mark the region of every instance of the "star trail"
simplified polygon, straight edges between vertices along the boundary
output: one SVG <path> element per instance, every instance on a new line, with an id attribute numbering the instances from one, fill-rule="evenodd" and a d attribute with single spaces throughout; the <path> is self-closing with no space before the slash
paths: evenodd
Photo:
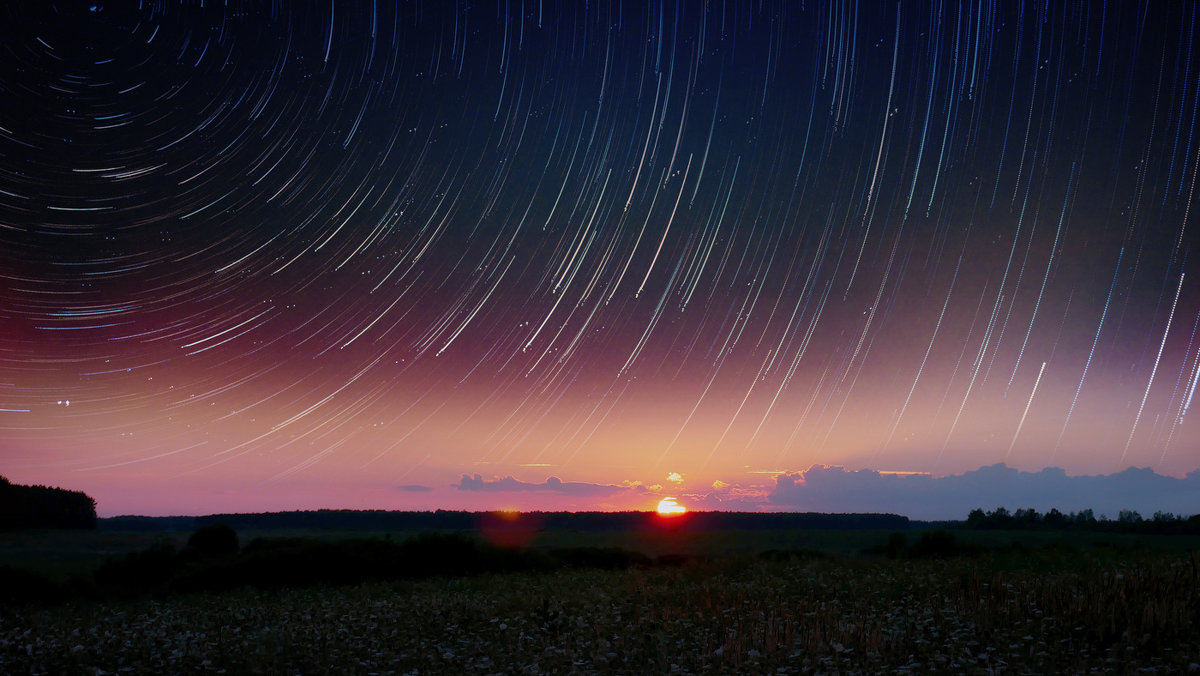
<path id="1" fill-rule="evenodd" d="M 819 464 L 944 475 L 1001 462 L 1030 471 L 1059 466 L 1072 474 L 1110 474 L 1134 465 L 1179 478 L 1200 466 L 1195 397 L 1200 377 L 1200 267 L 1196 264 L 1200 89 L 1197 4 L 1184 2 L 539 2 L 10 2 L 0 33 L 0 472 L 14 480 L 86 489 L 105 512 L 167 513 L 322 507 L 502 507 L 653 508 L 667 483 L 679 500 L 761 504 L 773 476 Z M 524 492 L 467 491 L 505 478 Z"/>

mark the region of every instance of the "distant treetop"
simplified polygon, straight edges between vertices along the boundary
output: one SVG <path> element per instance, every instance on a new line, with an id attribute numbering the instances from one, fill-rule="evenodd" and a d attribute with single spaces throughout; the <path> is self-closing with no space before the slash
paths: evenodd
<path id="1" fill-rule="evenodd" d="M 1018 509 L 1011 513 L 1003 506 L 989 512 L 976 508 L 969 513 L 966 523 L 967 528 L 985 530 L 1044 529 L 1051 530 L 1074 529 L 1147 533 L 1200 534 L 1200 514 L 1187 517 L 1157 510 L 1150 519 L 1145 519 L 1136 510 L 1121 510 L 1114 521 L 1103 515 L 1096 517 L 1091 508 L 1065 514 L 1054 507 L 1044 514 L 1040 514 L 1034 509 Z"/>
<path id="2" fill-rule="evenodd" d="M 96 525 L 96 504 L 94 499 L 82 492 L 36 485 L 31 486 L 15 484 L 0 475 L 0 532 L 26 528 L 72 529 L 94 529 Z"/>

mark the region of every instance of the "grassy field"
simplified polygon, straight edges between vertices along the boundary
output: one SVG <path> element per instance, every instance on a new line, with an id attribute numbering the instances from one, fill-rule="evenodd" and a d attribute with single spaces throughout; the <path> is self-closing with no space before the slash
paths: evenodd
<path id="1" fill-rule="evenodd" d="M 1183 673 L 1200 670 L 1200 585 L 1194 556 L 1186 551 L 1103 548 L 1082 550 L 1065 548 L 922 560 L 803 558 L 772 560 L 759 556 L 733 556 L 681 566 L 602 571 L 582 569 L 271 591 L 243 589 L 220 594 L 5 609 L 0 615 L 0 673 L 405 673 L 416 674 L 877 673 L 881 672 L 1002 673 Z"/>
<path id="2" fill-rule="evenodd" d="M 653 557 L 668 554 L 713 557 L 758 553 L 769 550 L 812 550 L 843 558 L 859 556 L 863 551 L 886 542 L 893 531 L 859 530 L 793 530 L 725 531 L 649 530 L 637 531 L 613 531 L 591 532 L 552 530 L 538 532 L 528 546 L 535 548 L 582 547 L 614 547 L 641 552 Z M 162 541 L 182 549 L 190 533 L 179 531 L 150 532 L 37 530 L 0 533 L 0 564 L 35 569 L 57 580 L 90 572 L 108 558 L 142 550 Z M 1200 536 L 1164 536 L 1076 531 L 982 531 L 956 529 L 953 536 L 964 545 L 989 549 L 1006 548 L 1038 549 L 1050 545 L 1087 549 L 1104 548 L 1129 549 L 1200 550 Z M 238 533 L 243 546 L 256 538 L 304 538 L 334 541 L 351 537 L 405 539 L 418 533 L 310 529 L 249 531 Z M 905 535 L 910 541 L 920 537 L 920 531 L 909 530 Z"/>
<path id="3" fill-rule="evenodd" d="M 240 589 L 200 595 L 159 590 L 126 598 L 85 594 L 65 603 L 0 606 L 0 673 L 208 673 L 585 674 L 620 673 L 1200 673 L 1200 538 L 1080 532 L 956 530 L 933 552 L 920 548 L 928 532 L 873 531 L 689 531 L 664 529 L 629 532 L 542 531 L 528 546 L 547 553 L 566 548 L 622 548 L 652 556 L 680 554 L 686 563 L 603 570 L 588 567 L 287 589 Z M 61 580 L 88 575 L 104 562 L 166 542 L 182 550 L 188 532 L 29 531 L 0 534 L 0 565 L 19 566 Z M 336 541 L 370 536 L 403 542 L 415 534 L 311 530 L 239 533 L 243 546 L 257 537 Z"/>

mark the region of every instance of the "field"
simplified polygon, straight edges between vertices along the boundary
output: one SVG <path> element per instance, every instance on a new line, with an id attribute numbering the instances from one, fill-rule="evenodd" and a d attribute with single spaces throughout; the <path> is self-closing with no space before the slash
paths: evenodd
<path id="1" fill-rule="evenodd" d="M 537 534 L 529 545 L 535 548 L 575 547 L 615 547 L 641 552 L 651 556 L 675 554 L 721 557 L 740 554 L 753 555 L 769 550 L 812 550 L 842 558 L 858 556 L 862 551 L 884 542 L 893 531 L 861 530 L 670 531 L 662 530 L 584 532 L 548 529 Z M 182 548 L 191 533 L 179 531 L 144 532 L 95 530 L 91 531 L 35 530 L 0 533 L 0 564 L 35 569 L 56 579 L 88 572 L 108 558 L 146 549 L 163 541 Z M 1200 536 L 1153 536 L 1119 533 L 1094 533 L 1075 531 L 975 531 L 954 530 L 955 537 L 965 545 L 989 549 L 1020 547 L 1037 550 L 1051 544 L 1081 549 L 1112 548 L 1123 550 L 1145 548 L 1200 551 Z M 351 537 L 404 539 L 418 534 L 417 532 L 353 531 L 331 529 L 241 530 L 238 535 L 243 545 L 257 538 L 302 538 L 333 541 Z M 910 540 L 918 535 L 909 531 Z"/>
<path id="2" fill-rule="evenodd" d="M 970 555 L 890 558 L 831 555 L 862 543 L 884 543 L 888 534 L 871 532 L 709 533 L 610 534 L 614 544 L 629 546 L 644 536 L 653 547 L 706 556 L 677 565 L 636 566 L 614 570 L 582 568 L 287 589 L 254 589 L 0 608 L 0 673 L 474 673 L 485 674 L 632 673 L 1111 673 L 1200 671 L 1200 581 L 1192 542 L 1181 538 L 1095 539 L 1052 533 L 956 533 L 967 546 L 999 545 Z M 582 534 L 545 534 L 540 546 L 578 545 Z M 19 550 L 5 535 L 9 560 Z M 109 547 L 139 539 L 127 534 Z"/>

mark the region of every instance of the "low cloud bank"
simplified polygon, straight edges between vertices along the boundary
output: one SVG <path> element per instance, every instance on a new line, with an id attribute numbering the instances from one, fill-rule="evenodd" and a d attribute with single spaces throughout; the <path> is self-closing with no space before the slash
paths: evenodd
<path id="1" fill-rule="evenodd" d="M 429 492 L 433 490 L 432 487 L 421 485 L 402 485 L 398 487 L 400 491 L 409 492 Z"/>
<path id="2" fill-rule="evenodd" d="M 497 492 L 539 492 L 588 497 L 607 496 L 629 491 L 643 492 L 646 490 L 643 486 L 598 484 L 581 482 L 564 482 L 553 476 L 540 483 L 523 482 L 510 476 L 493 480 L 482 479 L 479 474 L 472 476 L 464 474 L 458 484 L 451 485 L 462 491 Z"/>
<path id="3" fill-rule="evenodd" d="M 1092 509 L 1098 517 L 1102 514 L 1115 519 L 1121 509 L 1132 509 L 1149 518 L 1156 510 L 1185 515 L 1200 513 L 1200 469 L 1181 479 L 1160 475 L 1148 468 L 1130 468 L 1112 475 L 1068 476 L 1062 468 L 1047 468 L 1037 472 L 1023 472 L 1000 463 L 961 474 L 941 477 L 919 474 L 892 474 L 869 470 L 850 471 L 841 467 L 815 466 L 804 472 L 786 473 L 777 477 L 775 487 L 768 496 L 768 503 L 774 507 L 800 511 L 896 513 L 918 519 L 965 519 L 970 510 L 977 508 L 989 510 L 1002 506 L 1009 509 L 1032 508 L 1042 512 L 1054 507 L 1064 512 Z"/>

